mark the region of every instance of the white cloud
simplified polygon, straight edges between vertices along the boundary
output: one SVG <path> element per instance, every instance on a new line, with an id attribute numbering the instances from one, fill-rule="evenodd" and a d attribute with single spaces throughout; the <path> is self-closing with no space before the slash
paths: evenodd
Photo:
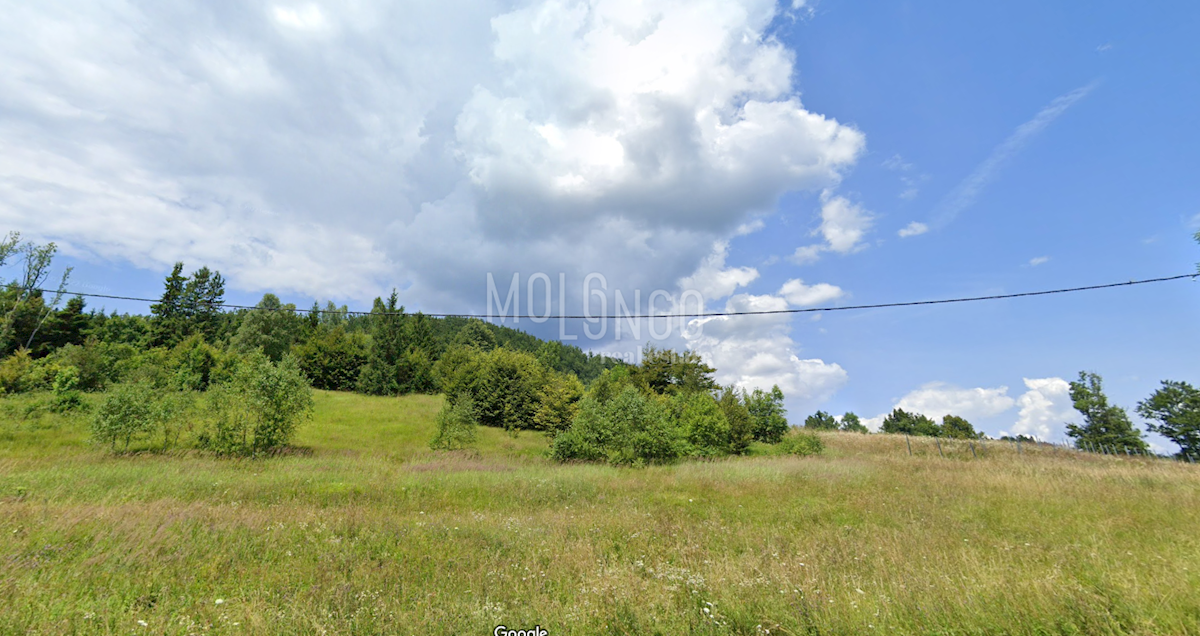
<path id="1" fill-rule="evenodd" d="M 907 171 L 911 170 L 915 167 L 912 163 L 908 162 L 899 154 L 894 154 L 893 156 L 884 161 L 881 165 L 886 169 L 894 171 Z"/>
<path id="2" fill-rule="evenodd" d="M 995 388 L 961 388 L 941 382 L 934 382 L 926 384 L 907 394 L 896 403 L 895 408 L 923 414 L 938 420 L 946 414 L 958 415 L 967 419 L 992 417 L 1012 408 L 1016 402 L 1007 395 L 1008 387 L 1003 386 Z"/>
<path id="3" fill-rule="evenodd" d="M 1031 267 L 1035 267 L 1045 263 L 1050 260 L 1050 256 L 1039 256 L 1031 259 L 1028 264 Z"/>
<path id="4" fill-rule="evenodd" d="M 873 217 L 862 207 L 852 203 L 844 197 L 827 195 L 822 206 L 822 222 L 819 231 L 826 241 L 830 250 L 844 254 L 860 249 L 862 239 L 866 232 L 873 224 Z"/>
<path id="5" fill-rule="evenodd" d="M 900 230 L 898 234 L 899 237 L 904 238 L 921 235 L 927 232 L 929 228 L 926 224 L 914 221 Z"/>
<path id="6" fill-rule="evenodd" d="M 797 96 L 793 53 L 765 32 L 781 7 L 769 0 L 536 1 L 510 11 L 483 0 L 397 6 L 371 0 L 346 4 L 298 0 L 263 5 L 75 3 L 72 9 L 33 3 L 9 9 L 0 31 L 0 222 L 57 241 L 72 253 L 163 270 L 176 260 L 216 267 L 228 275 L 231 288 L 364 299 L 394 284 L 405 288 L 405 303 L 427 309 L 479 309 L 486 272 L 565 271 L 573 280 L 595 270 L 628 288 L 666 288 L 701 267 L 712 243 L 757 228 L 755 220 L 785 191 L 826 189 L 837 184 L 865 147 L 863 133 L 806 109 Z M 840 246 L 854 242 L 853 226 L 832 235 Z M 731 268 L 736 286 L 747 270 Z"/>
<path id="7" fill-rule="evenodd" d="M 818 261 L 822 252 L 832 251 L 842 254 L 852 253 L 865 248 L 862 240 L 866 233 L 873 225 L 874 218 L 868 211 L 844 197 L 835 195 L 830 190 L 822 192 L 821 225 L 811 234 L 823 236 L 825 243 L 798 247 L 789 260 L 800 265 Z"/>
<path id="8" fill-rule="evenodd" d="M 1013 426 L 1012 434 L 1031 435 L 1042 440 L 1057 440 L 1062 438 L 1065 432 L 1065 423 L 1074 420 L 1075 413 L 1069 394 L 1069 383 L 1063 379 L 1054 377 L 1038 379 L 1023 379 L 1027 391 L 1018 398 L 1020 409 L 1017 422 Z"/>
<path id="9" fill-rule="evenodd" d="M 680 280 L 679 287 L 684 290 L 694 290 L 700 292 L 705 300 L 716 300 L 730 295 L 739 287 L 746 286 L 758 278 L 759 272 L 753 267 L 726 267 L 725 263 L 728 251 L 728 242 L 720 241 L 714 245 L 712 254 L 702 262 L 700 266 L 692 275 Z"/>
<path id="10" fill-rule="evenodd" d="M 801 279 L 793 279 L 784 283 L 778 294 L 794 307 L 805 307 L 817 305 L 833 300 L 839 299 L 845 295 L 841 288 L 827 283 L 819 283 L 811 286 L 805 285 Z"/>
<path id="11" fill-rule="evenodd" d="M 716 378 L 722 384 L 731 384 L 751 390 L 757 388 L 767 389 L 777 384 L 787 397 L 788 407 L 793 413 L 807 412 L 825 402 L 848 381 L 848 374 L 840 365 L 815 358 L 802 359 L 798 354 L 798 346 L 788 334 L 791 321 L 786 313 L 752 316 L 729 316 L 705 318 L 692 321 L 688 346 L 702 355 L 719 371 Z M 730 298 L 726 304 L 726 311 L 763 311 L 788 309 L 788 301 L 778 296 L 740 294 Z"/>
<path id="12" fill-rule="evenodd" d="M 824 246 L 820 245 L 811 245 L 796 248 L 795 252 L 789 258 L 789 260 L 799 265 L 815 262 L 820 259 L 820 254 L 823 250 Z"/>

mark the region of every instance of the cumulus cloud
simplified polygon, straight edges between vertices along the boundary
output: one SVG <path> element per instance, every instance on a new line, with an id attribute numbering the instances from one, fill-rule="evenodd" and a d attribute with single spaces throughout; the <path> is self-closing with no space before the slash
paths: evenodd
<path id="1" fill-rule="evenodd" d="M 234 287 L 363 299 L 397 283 L 411 306 L 455 310 L 479 308 L 486 272 L 562 271 L 577 279 L 595 270 L 626 286 L 669 287 L 712 255 L 707 246 L 745 230 L 786 191 L 834 187 L 864 149 L 863 133 L 805 108 L 796 95 L 793 53 L 765 33 L 780 8 L 774 1 L 534 1 L 509 10 L 481 0 L 453 0 L 435 5 L 316 1 L 278 4 L 31 4 L 10 8 L 0 34 L 0 221 L 34 236 L 56 239 L 68 252 L 163 269 L 178 259 L 220 268 Z M 829 245 L 849 249 L 856 240 L 855 206 L 830 199 L 835 220 L 822 222 Z"/>
<path id="2" fill-rule="evenodd" d="M 1058 440 L 1065 434 L 1065 423 L 1073 420 L 1076 415 L 1069 395 L 1069 383 L 1061 378 L 1053 377 L 1037 379 L 1023 379 L 1027 391 L 1018 398 L 1017 402 L 1020 407 L 1018 418 L 1012 429 L 1012 434 L 1029 435 L 1045 440 Z"/>
<path id="3" fill-rule="evenodd" d="M 866 246 L 861 242 L 867 231 L 873 226 L 874 218 L 866 209 L 842 196 L 835 195 L 827 190 L 822 194 L 821 224 L 811 235 L 819 235 L 826 241 L 822 244 L 798 247 L 791 257 L 792 261 L 798 264 L 805 264 L 818 260 L 822 252 L 832 251 L 842 254 L 846 254 L 858 251 Z"/>
<path id="4" fill-rule="evenodd" d="M 993 417 L 1014 407 L 1015 401 L 1007 395 L 1008 387 L 1004 386 L 993 388 L 962 388 L 940 382 L 926 384 L 907 394 L 896 403 L 896 407 L 907 411 L 919 413 L 938 419 L 948 414 L 958 415 L 968 419 Z"/>
<path id="5" fill-rule="evenodd" d="M 805 307 L 817 305 L 844 297 L 844 291 L 839 287 L 825 283 L 820 283 L 813 285 L 805 285 L 801 279 L 793 279 L 784 283 L 778 294 L 794 307 Z"/>
<path id="6" fill-rule="evenodd" d="M 726 267 L 725 263 L 728 251 L 728 242 L 720 241 L 714 245 L 712 254 L 704 260 L 696 272 L 680 281 L 679 285 L 682 290 L 697 290 L 705 300 L 716 300 L 730 295 L 739 287 L 746 286 L 758 278 L 759 272 L 753 267 Z"/>
<path id="7" fill-rule="evenodd" d="M 786 315 L 712 317 L 694 320 L 689 327 L 687 345 L 702 355 L 718 370 L 717 381 L 723 384 L 731 384 L 751 390 L 757 388 L 768 389 L 777 384 L 787 397 L 789 411 L 804 412 L 825 402 L 848 381 L 848 373 L 840 365 L 817 358 L 800 358 L 798 344 L 789 336 L 790 320 Z M 730 298 L 725 307 L 726 311 L 763 311 L 788 309 L 788 301 L 779 296 L 739 294 Z"/>
<path id="8" fill-rule="evenodd" d="M 908 225 L 900 230 L 899 229 L 898 236 L 904 238 L 921 235 L 927 232 L 929 228 L 926 224 L 914 221 Z"/>

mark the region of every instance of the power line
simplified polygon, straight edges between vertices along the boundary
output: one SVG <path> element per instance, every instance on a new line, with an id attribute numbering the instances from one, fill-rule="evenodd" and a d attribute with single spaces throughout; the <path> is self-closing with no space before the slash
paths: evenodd
<path id="1" fill-rule="evenodd" d="M 519 319 L 556 320 L 571 319 L 598 320 L 723 317 L 810 313 L 960 303 L 1049 295 L 1157 283 L 1199 277 L 1199 272 L 1174 276 L 1088 286 L 1007 294 L 933 300 L 884 303 L 846 306 L 733 312 L 714 312 L 658 314 L 607 315 L 603 316 L 581 315 L 548 316 L 528 315 L 497 316 L 493 315 L 458 313 L 437 314 L 418 312 L 430 317 L 438 318 Z M 372 315 L 371 311 L 364 311 L 287 308 L 282 307 L 271 310 L 283 310 L 309 314 Z M 64 291 L 66 295 L 154 303 L 159 303 L 158 299 Z M 216 306 L 228 309 L 263 309 L 258 307 L 225 303 L 220 303 Z M 373 315 L 413 315 L 408 312 L 378 312 Z M 56 293 L 59 290 L 33 289 L 45 293 Z"/>

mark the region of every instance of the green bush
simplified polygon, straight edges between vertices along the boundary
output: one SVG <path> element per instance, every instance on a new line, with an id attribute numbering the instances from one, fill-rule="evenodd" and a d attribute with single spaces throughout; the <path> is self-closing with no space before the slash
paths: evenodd
<path id="1" fill-rule="evenodd" d="M 783 437 L 775 449 L 781 454 L 797 455 L 801 456 L 816 455 L 822 453 L 824 449 L 824 443 L 816 434 L 795 431 Z"/>
<path id="2" fill-rule="evenodd" d="M 750 395 L 743 395 L 743 399 L 754 423 L 754 440 L 770 444 L 777 444 L 790 428 L 783 405 L 784 395 L 776 384 L 769 393 L 756 388 Z"/>
<path id="3" fill-rule="evenodd" d="M 474 406 L 470 398 L 464 398 L 455 403 L 446 402 L 437 417 L 437 431 L 434 437 L 430 442 L 430 448 L 436 450 L 457 450 L 467 448 L 474 443 L 476 435 L 476 421 L 474 411 Z"/>
<path id="4" fill-rule="evenodd" d="M 702 457 L 715 457 L 730 454 L 730 424 L 716 400 L 707 393 L 699 392 L 687 394 L 681 394 L 682 404 L 679 417 L 680 428 L 691 447 L 691 454 Z"/>
<path id="5" fill-rule="evenodd" d="M 287 355 L 277 364 L 273 363 L 261 353 L 249 355 L 239 367 L 231 380 L 211 387 L 208 393 L 210 419 L 207 426 L 198 437 L 200 447 L 225 455 L 253 455 L 271 451 L 284 446 L 289 442 L 297 426 L 312 415 L 313 401 L 311 386 L 293 357 Z"/>
<path id="6" fill-rule="evenodd" d="M 188 410 L 190 399 L 186 394 L 174 393 L 165 394 L 147 382 L 118 385 L 109 390 L 104 400 L 94 414 L 91 423 L 92 440 L 107 445 L 115 452 L 120 444 L 122 451 L 128 451 L 132 444 L 150 444 L 151 448 L 165 450 L 177 444 L 182 429 L 180 424 Z"/>
<path id="7" fill-rule="evenodd" d="M 51 411 L 60 413 L 85 409 L 86 405 L 78 388 L 79 382 L 79 373 L 75 367 L 69 366 L 60 369 L 52 384 L 52 395 L 49 407 Z"/>
<path id="8" fill-rule="evenodd" d="M 578 412 L 569 429 L 555 436 L 550 455 L 558 461 L 607 461 L 613 464 L 667 463 L 681 457 L 688 449 L 679 429 L 662 403 L 641 393 L 635 387 L 627 386 L 605 404 L 589 396 L 580 401 Z"/>
<path id="9" fill-rule="evenodd" d="M 34 363 L 27 349 L 20 348 L 0 362 L 0 391 L 6 394 L 22 393 L 33 388 L 33 380 L 31 376 Z"/>

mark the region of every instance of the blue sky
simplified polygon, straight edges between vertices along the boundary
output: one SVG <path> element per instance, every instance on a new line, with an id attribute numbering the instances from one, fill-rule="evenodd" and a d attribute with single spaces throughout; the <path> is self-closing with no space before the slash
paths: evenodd
<path id="1" fill-rule="evenodd" d="M 305 307 L 316 297 L 367 308 L 372 297 L 397 285 L 409 308 L 452 312 L 485 311 L 487 272 L 502 282 L 519 272 L 523 291 L 531 273 L 564 274 L 568 310 L 579 309 L 586 274 L 603 273 L 612 292 L 701 289 L 708 310 L 828 306 L 1029 291 L 1189 273 L 1200 259 L 1200 189 L 1196 183 L 1199 8 L 1189 3 L 993 3 L 824 1 L 798 6 L 745 2 L 491 2 L 462 0 L 437 6 L 305 2 L 222 4 L 98 2 L 55 10 L 14 3 L 0 39 L 0 220 L 30 237 L 60 243 L 79 291 L 156 296 L 173 260 L 218 267 L 230 280 L 229 300 L 251 304 L 267 290 Z M 701 336 L 673 333 L 663 344 L 698 349 L 719 367 L 723 382 L 784 386 L 794 421 L 816 408 L 876 418 L 898 405 L 937 415 L 954 409 L 991 434 L 1021 431 L 1059 440 L 1070 411 L 1064 384 L 1084 368 L 1102 374 L 1113 400 L 1130 408 L 1165 378 L 1200 382 L 1188 338 L 1200 312 L 1200 292 L 1193 281 L 963 305 L 708 321 Z M 610 333 L 582 347 L 618 353 L 638 348 Z M 557 325 L 517 325 L 553 337 Z M 92 303 L 139 311 L 135 303 Z"/>

